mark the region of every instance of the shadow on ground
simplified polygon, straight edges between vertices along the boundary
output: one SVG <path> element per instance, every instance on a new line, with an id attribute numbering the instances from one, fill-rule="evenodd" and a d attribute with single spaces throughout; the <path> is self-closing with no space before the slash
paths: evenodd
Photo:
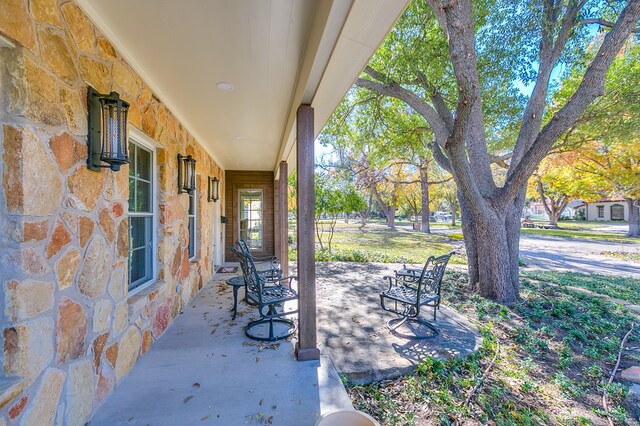
<path id="1" fill-rule="evenodd" d="M 338 371 L 353 382 L 364 383 L 393 378 L 413 372 L 419 363 L 429 357 L 444 359 L 459 356 L 466 356 L 478 350 L 482 341 L 477 329 L 463 316 L 443 305 L 438 312 L 435 324 L 440 329 L 440 336 L 424 340 L 404 338 L 390 332 L 386 326 L 388 320 L 397 317 L 392 313 L 383 311 L 380 305 L 379 293 L 387 288 L 388 282 L 382 277 L 393 274 L 394 269 L 399 269 L 402 265 L 388 264 L 333 262 L 318 262 L 316 268 L 319 343 L 324 351 L 333 361 Z M 432 319 L 432 309 L 428 308 L 422 315 L 426 319 Z M 400 334 L 408 334 L 408 330 L 403 330 Z"/>

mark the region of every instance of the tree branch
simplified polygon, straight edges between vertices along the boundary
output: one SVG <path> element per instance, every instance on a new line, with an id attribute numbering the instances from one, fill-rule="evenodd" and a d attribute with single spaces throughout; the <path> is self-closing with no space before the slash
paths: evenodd
<path id="1" fill-rule="evenodd" d="M 558 138 L 569 129 L 586 109 L 596 98 L 604 93 L 604 82 L 608 69 L 631 32 L 640 15 L 640 0 L 629 0 L 612 30 L 606 35 L 595 57 L 587 69 L 580 85 L 568 102 L 560 109 L 544 127 L 522 159 L 508 176 L 502 191 L 506 201 L 513 199 L 524 185 L 539 163 L 544 157 Z"/>
<path id="2" fill-rule="evenodd" d="M 578 25 L 582 25 L 597 24 L 603 27 L 612 28 L 615 24 L 615 23 L 605 20 L 601 18 L 596 18 L 592 19 L 585 19 L 578 22 Z M 633 29 L 630 31 L 633 33 L 640 33 L 640 27 L 637 27 Z"/>

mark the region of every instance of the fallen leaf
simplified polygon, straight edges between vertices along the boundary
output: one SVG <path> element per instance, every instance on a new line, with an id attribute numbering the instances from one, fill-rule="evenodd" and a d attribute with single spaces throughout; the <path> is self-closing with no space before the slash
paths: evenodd
<path id="1" fill-rule="evenodd" d="M 215 327 L 211 332 L 210 335 L 213 335 L 216 331 Z"/>
<path id="2" fill-rule="evenodd" d="M 271 409 L 272 408 L 273 409 L 277 409 L 277 405 L 272 405 Z"/>
<path id="3" fill-rule="evenodd" d="M 210 416 L 208 415 L 203 417 L 202 416 L 201 421 L 207 420 Z"/>
<path id="4" fill-rule="evenodd" d="M 262 399 L 259 401 L 259 405 L 262 406 L 264 402 L 264 399 Z"/>
<path id="5" fill-rule="evenodd" d="M 257 355 L 256 358 L 256 362 L 259 362 L 260 359 Z"/>
<path id="6" fill-rule="evenodd" d="M 184 404 L 185 402 L 185 404 L 192 398 L 194 397 L 191 395 L 186 397 L 185 397 L 183 401 Z"/>
<path id="7" fill-rule="evenodd" d="M 267 423 L 269 424 L 272 424 L 273 420 L 273 416 L 271 416 L 267 419 Z"/>
<path id="8" fill-rule="evenodd" d="M 196 384 L 195 382 L 192 386 L 195 388 L 200 388 L 201 385 L 200 384 L 196 382 Z"/>

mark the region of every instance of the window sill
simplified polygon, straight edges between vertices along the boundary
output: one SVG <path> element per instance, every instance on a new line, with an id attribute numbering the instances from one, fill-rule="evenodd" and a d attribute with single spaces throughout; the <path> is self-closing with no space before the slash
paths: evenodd
<path id="1" fill-rule="evenodd" d="M 162 292 L 167 284 L 167 282 L 163 280 L 158 280 L 152 282 L 137 289 L 135 289 L 134 293 L 129 295 L 127 301 L 129 313 L 129 322 L 134 321 L 149 303 L 154 300 L 157 295 Z"/>

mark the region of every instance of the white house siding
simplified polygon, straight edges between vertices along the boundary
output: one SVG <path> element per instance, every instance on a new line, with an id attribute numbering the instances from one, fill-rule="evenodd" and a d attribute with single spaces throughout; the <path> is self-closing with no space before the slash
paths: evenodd
<path id="1" fill-rule="evenodd" d="M 612 220 L 611 211 L 612 206 L 617 205 L 621 205 L 623 208 L 624 214 L 624 221 L 628 221 L 629 215 L 629 211 L 627 203 L 622 200 L 620 201 L 606 201 L 591 203 L 587 203 L 587 215 L 586 219 L 592 221 L 590 220 L 601 221 L 608 221 Z M 598 209 L 599 205 L 603 207 L 603 217 L 599 217 L 598 213 Z"/>

